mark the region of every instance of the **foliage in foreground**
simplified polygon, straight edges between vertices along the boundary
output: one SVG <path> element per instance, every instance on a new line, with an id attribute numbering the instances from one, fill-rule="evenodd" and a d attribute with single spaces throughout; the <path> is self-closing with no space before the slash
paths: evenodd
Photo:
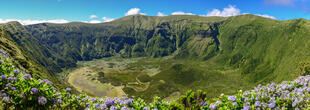
<path id="1" fill-rule="evenodd" d="M 147 103 L 139 98 L 134 99 L 128 98 L 90 97 L 83 94 L 76 95 L 70 93 L 72 89 L 68 88 L 64 90 L 58 91 L 53 87 L 53 83 L 45 79 L 44 80 L 32 78 L 30 74 L 23 73 L 18 70 L 6 59 L 4 60 L 0 60 L 0 80 L 1 100 L 4 106 L 4 109 L 20 109 L 24 108 L 37 109 L 98 109 L 125 110 L 131 110 L 129 109 L 142 110 L 157 109 L 162 110 L 171 109 L 175 110 L 180 109 L 202 109 L 206 110 L 215 109 L 242 109 L 246 110 L 253 109 L 305 109 L 305 108 L 309 109 L 310 100 L 310 76 L 302 76 L 293 81 L 285 81 L 278 85 L 273 83 L 264 86 L 260 85 L 249 91 L 244 92 L 240 90 L 237 94 L 229 96 L 223 94 L 216 98 L 208 100 L 206 98 L 206 93 L 201 91 L 194 92 L 189 90 L 184 96 L 181 96 L 179 102 L 166 102 L 155 96 L 153 103 Z"/>

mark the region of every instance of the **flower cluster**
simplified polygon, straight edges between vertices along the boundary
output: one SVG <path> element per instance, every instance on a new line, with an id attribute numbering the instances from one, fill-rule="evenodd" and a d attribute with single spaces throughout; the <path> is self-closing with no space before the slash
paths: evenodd
<path id="1" fill-rule="evenodd" d="M 210 104 L 203 107 L 201 108 L 208 109 L 241 109 L 245 110 L 264 109 L 301 109 L 305 108 L 309 109 L 310 99 L 310 76 L 302 76 L 292 81 L 285 81 L 279 84 L 271 83 L 268 84 L 264 86 L 260 85 L 259 85 L 252 90 L 243 92 L 244 91 L 240 90 L 237 95 L 231 96 L 222 95 L 217 98 L 213 99 L 209 101 Z"/>

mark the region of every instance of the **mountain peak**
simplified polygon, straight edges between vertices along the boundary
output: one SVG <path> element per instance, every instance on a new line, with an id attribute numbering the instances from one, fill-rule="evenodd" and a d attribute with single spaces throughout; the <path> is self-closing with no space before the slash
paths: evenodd
<path id="1" fill-rule="evenodd" d="M 12 21 L 8 22 L 8 24 L 9 24 L 22 25 L 22 24 L 17 21 Z"/>

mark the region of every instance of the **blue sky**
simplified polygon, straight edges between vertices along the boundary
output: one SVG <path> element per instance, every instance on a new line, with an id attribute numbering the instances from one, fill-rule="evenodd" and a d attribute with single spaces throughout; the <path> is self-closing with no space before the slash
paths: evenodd
<path id="1" fill-rule="evenodd" d="M 104 22 L 108 22 L 127 15 L 138 14 L 144 14 L 150 16 L 181 14 L 189 14 L 205 16 L 233 16 L 246 13 L 254 14 L 281 20 L 300 18 L 310 19 L 310 0 L 2 0 L 0 8 L 0 23 L 16 20 L 21 22 L 24 24 L 31 24 L 43 22 L 65 23 L 74 21 L 95 23 Z"/>

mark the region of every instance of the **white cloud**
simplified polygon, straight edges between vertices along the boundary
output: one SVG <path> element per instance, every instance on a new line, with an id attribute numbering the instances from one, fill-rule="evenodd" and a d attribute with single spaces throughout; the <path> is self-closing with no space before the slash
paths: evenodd
<path id="1" fill-rule="evenodd" d="M 82 21 L 80 22 L 86 23 L 90 23 L 94 24 L 99 23 L 110 22 L 116 19 L 114 18 L 102 17 L 102 21 L 100 20 L 94 20 L 86 21 Z"/>
<path id="2" fill-rule="evenodd" d="M 229 5 L 229 6 L 223 9 L 222 11 L 218 9 L 214 9 L 211 11 L 206 14 L 208 15 L 201 15 L 204 16 L 221 16 L 225 17 L 234 16 L 240 15 L 241 10 L 232 5 Z M 265 14 L 253 14 L 255 15 L 267 18 L 276 19 L 274 16 L 272 16 Z M 242 13 L 245 14 L 250 14 L 248 13 Z"/>
<path id="3" fill-rule="evenodd" d="M 14 21 L 16 21 L 22 24 L 23 25 L 29 25 L 43 23 L 57 23 L 55 24 L 69 23 L 70 21 L 63 19 L 46 20 L 28 20 L 12 19 L 0 19 L 0 24 L 6 23 Z M 97 23 L 110 22 L 114 20 L 115 20 L 115 18 L 111 18 L 103 17 L 102 20 L 95 20 L 85 21 L 81 21 L 79 22 L 90 23 Z"/>
<path id="4" fill-rule="evenodd" d="M 174 12 L 170 15 L 194 15 L 191 13 L 187 13 L 180 11 L 176 11 L 178 12 Z"/>
<path id="5" fill-rule="evenodd" d="M 92 20 L 87 23 L 101 23 L 101 21 L 97 20 Z"/>
<path id="6" fill-rule="evenodd" d="M 110 22 L 116 19 L 114 18 L 102 17 L 104 23 L 105 22 Z"/>
<path id="7" fill-rule="evenodd" d="M 159 13 L 158 11 L 157 16 L 166 16 L 166 15 L 160 12 Z"/>
<path id="8" fill-rule="evenodd" d="M 128 11 L 125 15 L 125 16 L 132 15 L 136 15 L 138 14 L 143 15 L 147 15 L 145 13 L 141 13 L 139 8 L 132 8 L 129 10 Z"/>
<path id="9" fill-rule="evenodd" d="M 94 24 L 99 23 L 103 23 L 101 21 L 97 20 L 93 20 L 89 21 L 82 21 L 80 22 L 86 23 L 90 23 Z"/>
<path id="10" fill-rule="evenodd" d="M 212 11 L 208 12 L 206 16 L 221 16 L 225 17 L 232 16 L 240 15 L 240 9 L 236 8 L 234 7 L 236 6 L 229 5 L 229 6 L 225 8 L 221 11 L 218 9 L 213 9 Z"/>
<path id="11" fill-rule="evenodd" d="M 254 14 L 256 15 L 267 18 L 276 19 L 274 16 L 272 16 L 264 14 L 263 15 L 259 14 Z"/>
<path id="12" fill-rule="evenodd" d="M 89 19 L 90 18 L 91 19 L 98 18 L 97 15 L 90 15 Z"/>
<path id="13" fill-rule="evenodd" d="M 42 23 L 69 23 L 69 21 L 62 19 L 47 20 L 26 20 L 12 19 L 0 19 L 0 23 L 5 23 L 13 21 L 17 21 L 23 25 L 28 25 Z"/>

